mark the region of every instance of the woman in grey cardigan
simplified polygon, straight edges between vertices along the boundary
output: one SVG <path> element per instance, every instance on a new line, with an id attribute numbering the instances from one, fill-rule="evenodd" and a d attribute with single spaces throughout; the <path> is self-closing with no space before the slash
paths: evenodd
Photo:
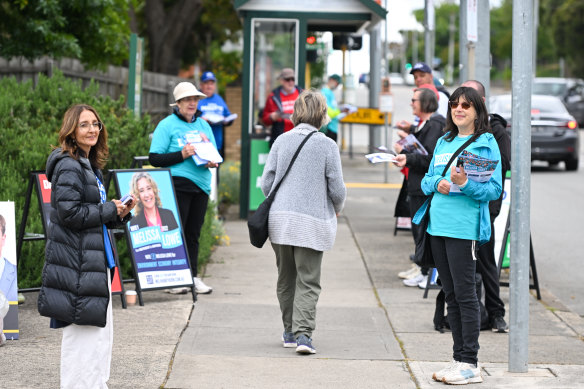
<path id="1" fill-rule="evenodd" d="M 296 353 L 313 355 L 316 351 L 312 345 L 311 338 L 315 325 L 316 306 L 321 289 L 320 284 L 321 264 L 324 251 L 332 248 L 336 235 L 337 217 L 343 207 L 346 195 L 339 152 L 337 144 L 322 133 L 316 133 L 307 141 L 278 191 L 269 213 L 269 237 L 275 253 L 278 271 L 277 292 L 284 327 L 283 340 L 284 347 L 296 347 Z M 296 150 L 305 137 L 328 122 L 326 99 L 319 91 L 305 90 L 295 102 L 291 120 L 296 127 L 282 135 L 275 141 L 267 159 L 262 178 L 262 191 L 267 196 L 284 175 Z"/>

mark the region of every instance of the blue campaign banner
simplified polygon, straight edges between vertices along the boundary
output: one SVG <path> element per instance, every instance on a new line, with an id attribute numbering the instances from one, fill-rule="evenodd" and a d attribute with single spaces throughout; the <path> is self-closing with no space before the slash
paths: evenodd
<path id="1" fill-rule="evenodd" d="M 192 285 L 193 281 L 190 266 L 187 255 L 171 175 L 168 169 L 138 169 L 132 170 L 115 171 L 115 179 L 120 197 L 127 194 L 133 194 L 138 201 L 132 212 L 133 217 L 126 227 L 130 247 L 138 280 L 141 289 L 166 288 Z"/>
<path id="2" fill-rule="evenodd" d="M 15 203 L 7 201 L 0 202 L 0 339 L 0 344 L 2 344 L 4 339 L 15 340 L 19 339 L 18 306 L 17 270 L 16 253 L 15 205 Z"/>

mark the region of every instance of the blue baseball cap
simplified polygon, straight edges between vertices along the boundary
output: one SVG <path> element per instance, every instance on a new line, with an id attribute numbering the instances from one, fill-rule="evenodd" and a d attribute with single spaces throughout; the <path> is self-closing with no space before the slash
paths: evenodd
<path id="1" fill-rule="evenodd" d="M 421 62 L 417 63 L 411 68 L 410 74 L 412 74 L 416 71 L 421 71 L 425 73 L 432 73 L 432 69 L 425 63 Z"/>
<path id="2" fill-rule="evenodd" d="M 212 71 L 205 71 L 201 76 L 201 82 L 212 81 L 216 81 L 216 78 Z"/>

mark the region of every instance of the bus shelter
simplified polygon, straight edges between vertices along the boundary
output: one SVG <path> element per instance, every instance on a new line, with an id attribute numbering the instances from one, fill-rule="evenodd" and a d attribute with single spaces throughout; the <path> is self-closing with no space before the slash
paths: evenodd
<path id="1" fill-rule="evenodd" d="M 259 181 L 269 149 L 260 122 L 259 115 L 270 92 L 279 85 L 277 77 L 283 68 L 293 68 L 298 85 L 304 88 L 306 71 L 306 39 L 309 32 L 330 32 L 363 35 L 385 18 L 387 12 L 377 1 L 371 0 L 235 0 L 234 5 L 243 22 L 244 39 L 242 87 L 241 181 L 240 194 L 240 217 L 247 218 L 249 211 L 256 209 L 263 199 Z"/>

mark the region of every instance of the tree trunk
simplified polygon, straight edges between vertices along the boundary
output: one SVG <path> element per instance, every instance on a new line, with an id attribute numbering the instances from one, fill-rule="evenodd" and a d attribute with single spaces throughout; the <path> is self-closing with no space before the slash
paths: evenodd
<path id="1" fill-rule="evenodd" d="M 144 11 L 147 25 L 147 32 L 149 39 L 150 67 L 150 71 L 174 75 L 177 75 L 180 69 L 182 56 L 187 40 L 197 21 L 202 10 L 202 0 L 179 0 L 170 7 L 166 9 L 164 7 L 164 0 L 146 0 Z"/>

